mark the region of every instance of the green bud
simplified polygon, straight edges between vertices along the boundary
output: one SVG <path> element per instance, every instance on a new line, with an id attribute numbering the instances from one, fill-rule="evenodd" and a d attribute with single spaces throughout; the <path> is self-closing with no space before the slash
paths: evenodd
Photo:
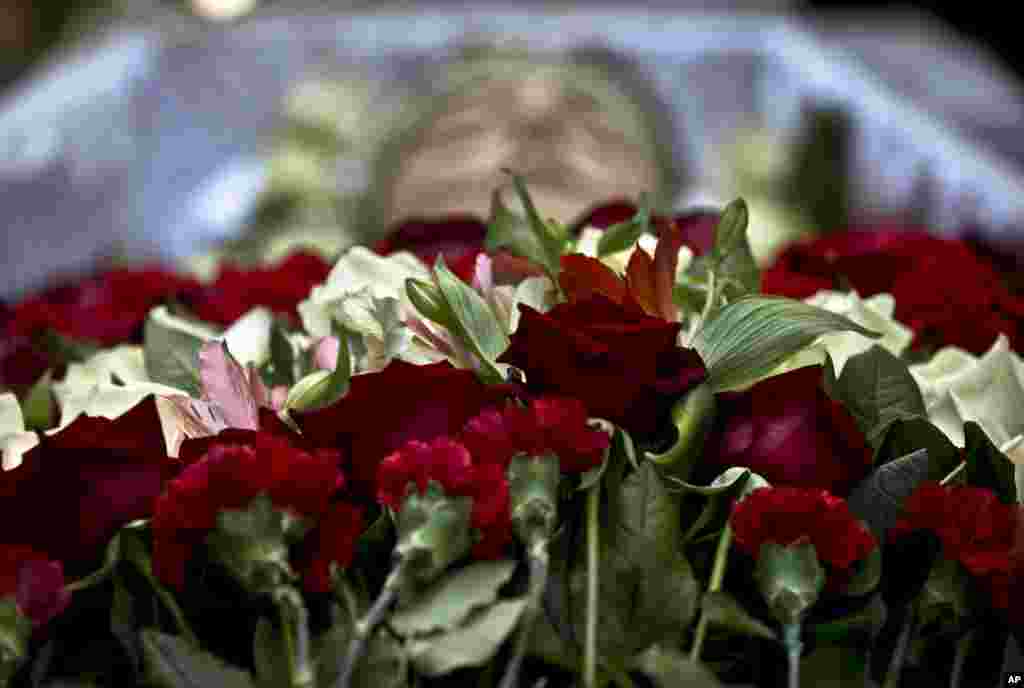
<path id="1" fill-rule="evenodd" d="M 470 532 L 470 517 L 472 509 L 472 499 L 468 497 L 451 497 L 445 494 L 439 483 L 431 480 L 422 496 L 411 482 L 397 518 L 398 543 L 395 548 L 395 554 L 409 580 L 417 585 L 425 585 L 436 579 L 453 563 L 469 553 L 473 544 Z"/>
<path id="2" fill-rule="evenodd" d="M 450 330 L 455 332 L 455 321 L 450 308 L 439 287 L 433 283 L 413 278 L 408 278 L 405 283 L 406 287 L 406 292 L 411 303 L 422 316 Z"/>
<path id="3" fill-rule="evenodd" d="M 528 547 L 539 541 L 547 541 L 551 536 L 557 523 L 557 489 L 561 475 L 559 458 L 551 453 L 539 456 L 518 455 L 512 459 L 508 468 L 512 521 L 514 531 L 521 542 Z"/>
<path id="4" fill-rule="evenodd" d="M 812 543 L 805 542 L 784 546 L 768 542 L 761 546 L 754 574 L 755 579 L 761 593 L 775 617 L 783 626 L 798 624 L 804 615 L 815 603 L 825 584 L 825 572 L 818 560 L 816 550 Z"/>

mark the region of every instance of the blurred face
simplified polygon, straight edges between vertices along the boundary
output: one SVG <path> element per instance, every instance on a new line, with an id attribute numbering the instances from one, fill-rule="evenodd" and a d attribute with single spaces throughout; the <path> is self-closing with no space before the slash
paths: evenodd
<path id="1" fill-rule="evenodd" d="M 487 218 L 493 189 L 510 181 L 502 171 L 504 167 L 523 174 L 539 213 L 567 223 L 593 204 L 615 197 L 635 198 L 641 191 L 656 191 L 663 181 L 649 144 L 650 137 L 632 104 L 621 95 L 612 93 L 610 85 L 597 84 L 604 92 L 595 94 L 593 85 L 579 85 L 567 67 L 532 67 L 528 74 L 493 76 L 473 81 L 449 96 L 439 116 L 422 127 L 409 149 L 399 155 L 399 165 L 390 190 L 385 220 L 390 224 L 413 215 L 429 217 L 468 212 Z"/>

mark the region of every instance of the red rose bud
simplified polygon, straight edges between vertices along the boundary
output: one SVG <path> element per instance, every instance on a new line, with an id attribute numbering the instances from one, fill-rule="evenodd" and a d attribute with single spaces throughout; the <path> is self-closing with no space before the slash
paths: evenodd
<path id="1" fill-rule="evenodd" d="M 904 515 L 889 531 L 889 540 L 895 540 L 913 531 L 926 530 L 937 535 L 942 544 L 942 553 L 945 558 L 959 562 L 981 586 L 989 592 L 993 607 L 1005 613 L 1014 625 L 1024 624 L 1024 615 L 1019 602 L 1024 598 L 1024 504 L 1003 504 L 990 489 L 967 486 L 949 485 L 927 482 L 920 485 L 904 502 Z"/>
<path id="2" fill-rule="evenodd" d="M 297 305 L 307 298 L 313 287 L 326 281 L 332 266 L 317 254 L 300 251 L 292 254 L 284 260 L 274 265 L 245 268 L 227 263 L 221 265 L 215 282 L 204 286 L 186 301 L 195 315 L 204 321 L 226 325 L 232 324 L 251 309 L 262 306 L 288 318 L 294 323 L 298 322 Z"/>
<path id="3" fill-rule="evenodd" d="M 43 626 L 66 609 L 72 595 L 64 589 L 65 581 L 61 562 L 50 560 L 47 556 L 28 547 L 20 545 L 0 545 L 0 599 L 11 598 L 15 600 L 19 613 L 29 619 L 35 628 Z"/>
<path id="4" fill-rule="evenodd" d="M 171 482 L 157 500 L 152 523 L 154 542 L 154 567 L 160 579 L 179 588 L 184 584 L 185 565 L 194 546 L 200 544 L 218 525 L 218 516 L 222 511 L 246 509 L 257 495 L 266 494 L 276 509 L 314 520 L 327 511 L 331 498 L 343 484 L 337 453 L 323 452 L 310 453 L 296 447 L 283 437 L 265 432 L 233 430 L 222 443 L 206 438 L 203 443 L 207 451 Z M 184 451 L 193 440 L 187 440 L 182 447 Z"/>
<path id="5" fill-rule="evenodd" d="M 756 559 L 761 556 L 763 544 L 772 543 L 785 547 L 805 541 L 814 545 L 818 559 L 827 569 L 827 589 L 838 590 L 851 579 L 854 564 L 868 557 L 878 545 L 868 528 L 851 513 L 846 501 L 823 490 L 788 487 L 763 487 L 754 490 L 735 505 L 730 520 L 736 544 L 740 549 Z"/>

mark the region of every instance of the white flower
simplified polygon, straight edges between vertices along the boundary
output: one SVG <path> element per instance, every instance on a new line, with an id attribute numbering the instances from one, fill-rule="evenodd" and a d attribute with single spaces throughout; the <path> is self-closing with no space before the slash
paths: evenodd
<path id="1" fill-rule="evenodd" d="M 21 464 L 23 454 L 39 443 L 37 434 L 26 430 L 20 405 L 14 394 L 10 393 L 0 394 L 0 450 L 2 450 L 2 470 L 10 470 Z"/>
<path id="2" fill-rule="evenodd" d="M 629 261 L 634 251 L 638 249 L 646 251 L 650 256 L 654 256 L 658 243 L 658 238 L 648 233 L 644 233 L 638 239 L 633 246 L 627 249 L 600 257 L 601 262 L 614 270 L 620 275 L 625 274 Z M 581 232 L 575 248 L 575 252 L 594 258 L 598 258 L 597 249 L 599 241 L 604 232 L 592 227 L 586 227 Z M 679 282 L 690 265 L 694 257 L 693 253 L 687 246 L 682 246 L 678 252 L 678 258 L 675 273 L 675 282 Z"/>

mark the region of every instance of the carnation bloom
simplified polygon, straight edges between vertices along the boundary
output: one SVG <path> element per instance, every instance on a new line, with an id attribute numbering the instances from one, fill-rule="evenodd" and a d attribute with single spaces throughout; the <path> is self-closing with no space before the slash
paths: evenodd
<path id="1" fill-rule="evenodd" d="M 299 318 L 297 310 L 298 304 L 308 297 L 312 288 L 326 279 L 332 268 L 323 258 L 314 253 L 298 251 L 276 265 L 245 268 L 226 263 L 221 266 L 217 277 L 212 283 L 205 285 L 189 299 L 189 306 L 201 320 L 226 325 L 233 323 L 255 307 L 264 306 L 296 323 Z"/>
<path id="2" fill-rule="evenodd" d="M 17 607 L 21 614 L 31 620 L 35 628 L 45 625 L 51 619 L 65 610 L 70 602 L 71 593 L 64 590 L 65 583 L 62 564 L 29 547 L 21 545 L 0 545 L 0 598 L 14 597 Z"/>
<path id="3" fill-rule="evenodd" d="M 268 494 L 274 506 L 314 520 L 328 511 L 331 499 L 344 484 L 337 453 L 324 450 L 308 452 L 295 446 L 282 436 L 261 431 L 233 430 L 199 442 L 206 448 L 205 453 L 186 468 L 157 499 L 152 522 L 154 542 L 154 568 L 160 579 L 179 588 L 184 584 L 185 566 L 193 547 L 203 542 L 207 534 L 216 527 L 218 512 L 243 509 L 259 494 Z M 182 449 L 182 456 L 191 456 L 190 440 L 185 440 Z"/>
<path id="4" fill-rule="evenodd" d="M 819 562 L 825 565 L 828 576 L 826 588 L 834 590 L 848 582 L 854 564 L 868 556 L 877 546 L 877 542 L 867 527 L 852 514 L 845 500 L 831 494 L 825 490 L 790 487 L 763 487 L 754 490 L 734 506 L 730 521 L 737 546 L 756 560 L 763 544 L 771 542 L 785 547 L 801 541 L 807 541 L 814 545 Z"/>
<path id="5" fill-rule="evenodd" d="M 1019 602 L 1024 598 L 1024 504 L 1002 504 L 991 490 L 972 486 L 944 485 L 933 482 L 924 482 L 905 500 L 903 517 L 889 530 L 889 540 L 895 540 L 913 531 L 928 530 L 937 535 L 942 544 L 944 558 L 957 561 L 990 593 L 993 606 L 1007 613 L 1015 624 L 1024 623 Z"/>
<path id="6" fill-rule="evenodd" d="M 463 496 L 472 498 L 471 526 L 481 532 L 482 538 L 474 547 L 474 555 L 482 559 L 499 557 L 511 539 L 511 521 L 509 487 L 503 466 L 492 462 L 488 463 L 474 457 L 464 445 L 448 437 L 441 437 L 428 442 L 410 441 L 381 461 L 377 474 L 378 502 L 394 510 L 400 510 L 410 485 L 422 494 L 431 480 L 439 483 L 449 497 Z"/>

